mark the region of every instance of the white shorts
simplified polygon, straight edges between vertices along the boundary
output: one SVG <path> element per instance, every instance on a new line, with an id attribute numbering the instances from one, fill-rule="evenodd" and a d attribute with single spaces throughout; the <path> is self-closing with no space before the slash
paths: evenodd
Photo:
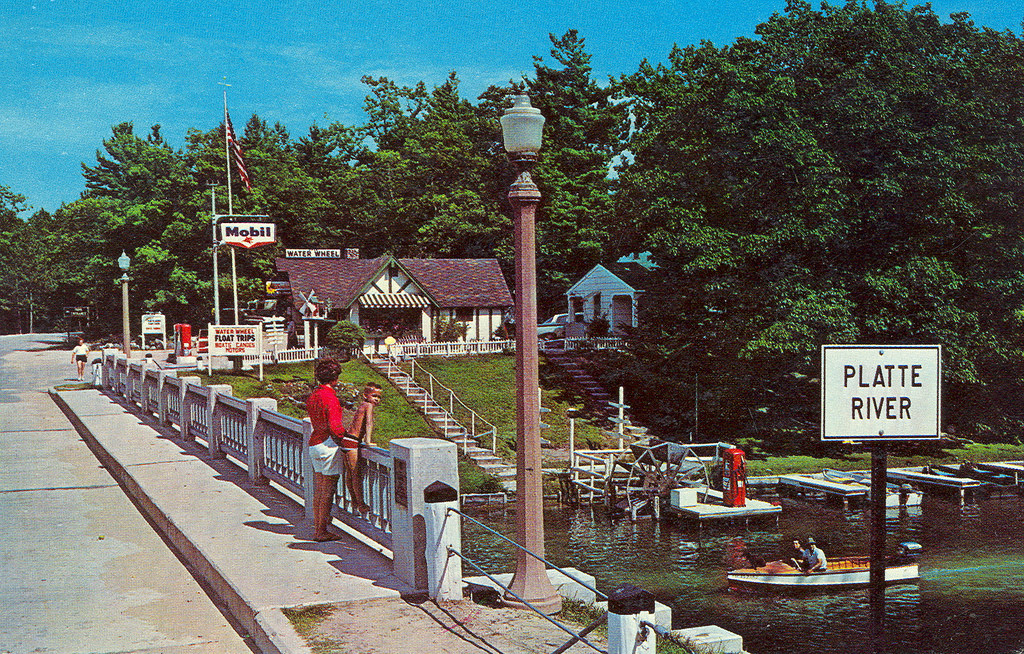
<path id="1" fill-rule="evenodd" d="M 309 446 L 308 448 L 312 461 L 314 471 L 329 476 L 341 476 L 344 464 L 344 450 L 328 442 L 323 443 Z"/>

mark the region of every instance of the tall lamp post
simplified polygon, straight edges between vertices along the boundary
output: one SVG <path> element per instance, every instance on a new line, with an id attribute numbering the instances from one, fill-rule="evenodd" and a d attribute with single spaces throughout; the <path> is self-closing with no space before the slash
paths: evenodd
<path id="1" fill-rule="evenodd" d="M 518 95 L 501 119 L 504 146 L 517 172 L 517 178 L 510 188 L 508 196 L 514 215 L 515 298 L 516 318 L 516 377 L 517 463 L 516 478 L 517 532 L 519 544 L 542 559 L 545 552 L 543 520 L 542 465 L 540 437 L 540 403 L 539 399 L 535 232 L 535 209 L 542 195 L 530 175 L 541 147 L 544 118 L 538 109 L 532 107 L 528 96 Z M 516 569 L 510 588 L 516 595 L 546 613 L 557 613 L 561 608 L 561 598 L 549 580 L 544 563 L 516 547 Z M 505 601 L 513 606 L 521 603 L 508 596 Z"/>
<path id="2" fill-rule="evenodd" d="M 131 354 L 130 343 L 130 328 L 128 306 L 128 271 L 130 264 L 130 259 L 124 250 L 117 260 L 120 269 L 124 272 L 120 280 L 122 284 L 122 306 L 123 350 L 126 358 L 130 358 Z"/>

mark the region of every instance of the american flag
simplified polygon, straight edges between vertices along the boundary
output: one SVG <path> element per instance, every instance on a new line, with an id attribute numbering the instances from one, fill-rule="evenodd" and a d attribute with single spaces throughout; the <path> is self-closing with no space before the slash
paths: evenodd
<path id="1" fill-rule="evenodd" d="M 231 156 L 236 166 L 239 178 L 249 191 L 251 189 L 250 179 L 246 169 L 241 149 L 236 139 L 232 124 L 229 117 L 225 111 L 226 121 L 226 134 Z"/>

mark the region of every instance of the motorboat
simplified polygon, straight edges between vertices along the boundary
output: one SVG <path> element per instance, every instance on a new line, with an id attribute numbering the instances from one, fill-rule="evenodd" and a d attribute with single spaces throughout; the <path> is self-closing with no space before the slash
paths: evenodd
<path id="1" fill-rule="evenodd" d="M 802 571 L 783 561 L 773 561 L 759 567 L 735 569 L 727 573 L 729 589 L 742 590 L 837 590 L 869 586 L 870 579 L 870 558 L 865 556 L 828 558 L 828 570 L 809 573 Z M 917 558 L 922 547 L 917 543 L 908 542 L 900 544 L 899 553 L 885 562 L 885 585 L 916 582 L 919 578 Z"/>

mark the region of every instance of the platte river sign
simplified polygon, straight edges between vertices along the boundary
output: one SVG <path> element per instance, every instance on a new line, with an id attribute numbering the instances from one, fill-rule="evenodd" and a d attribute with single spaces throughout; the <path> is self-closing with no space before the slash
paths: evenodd
<path id="1" fill-rule="evenodd" d="M 822 441 L 851 440 L 862 441 L 939 439 L 940 435 L 941 391 L 941 345 L 904 346 L 866 345 L 823 345 L 821 353 L 821 409 Z"/>

